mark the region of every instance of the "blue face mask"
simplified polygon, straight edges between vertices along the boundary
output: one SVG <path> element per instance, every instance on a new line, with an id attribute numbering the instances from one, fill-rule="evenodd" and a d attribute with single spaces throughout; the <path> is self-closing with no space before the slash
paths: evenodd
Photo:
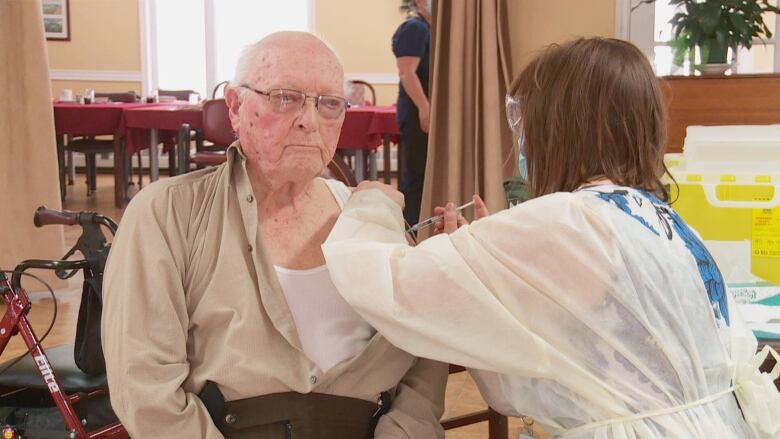
<path id="1" fill-rule="evenodd" d="M 519 135 L 517 142 L 518 146 L 518 166 L 520 177 L 527 182 L 528 180 L 528 173 L 527 162 L 525 154 L 524 136 L 521 131 L 520 137 Z"/>

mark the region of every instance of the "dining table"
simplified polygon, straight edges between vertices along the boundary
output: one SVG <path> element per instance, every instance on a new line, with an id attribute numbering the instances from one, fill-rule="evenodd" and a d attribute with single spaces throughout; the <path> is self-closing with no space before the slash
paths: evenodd
<path id="1" fill-rule="evenodd" d="M 161 140 L 166 149 L 176 148 L 177 154 L 169 154 L 169 167 L 172 171 L 171 175 L 176 175 L 176 156 L 180 162 L 183 153 L 180 149 L 189 147 L 189 145 L 177 144 L 177 132 L 183 124 L 188 124 L 192 130 L 202 130 L 202 105 L 185 102 L 177 102 L 173 103 L 165 103 L 152 106 L 146 106 L 129 109 L 124 113 L 124 123 L 127 131 L 126 152 L 131 155 L 143 149 L 152 148 L 149 155 L 150 159 L 150 181 L 156 181 L 159 177 L 159 160 L 157 148 Z"/>
<path id="2" fill-rule="evenodd" d="M 391 180 L 391 143 L 399 144 L 397 162 L 400 176 L 401 168 L 401 157 L 400 132 L 396 120 L 396 109 L 394 105 L 386 106 L 354 106 L 347 109 L 337 148 L 343 150 L 353 150 L 355 154 L 355 177 L 358 182 L 363 180 L 368 172 L 368 179 L 377 180 L 377 167 L 376 152 L 379 146 L 383 146 L 383 176 L 384 182 L 389 184 Z M 365 169 L 366 159 L 365 154 L 368 154 L 367 170 Z"/>
<path id="3" fill-rule="evenodd" d="M 183 124 L 188 124 L 192 130 L 202 130 L 202 106 L 185 102 L 161 103 L 115 103 L 83 104 L 59 102 L 53 103 L 57 142 L 57 148 L 61 177 L 64 178 L 64 155 L 65 135 L 86 136 L 113 135 L 115 164 L 114 169 L 115 205 L 122 208 L 129 200 L 127 194 L 127 159 L 137 152 L 155 146 L 150 154 L 150 181 L 159 179 L 159 157 L 158 144 L 163 143 L 165 148 L 177 148 L 180 163 L 185 164 L 184 155 L 189 153 L 189 143 L 177 142 L 177 132 Z M 397 161 L 399 176 L 401 171 L 400 131 L 397 124 L 395 106 L 356 106 L 347 109 L 337 146 L 338 150 L 355 151 L 355 176 L 358 181 L 368 178 L 377 180 L 377 166 L 376 153 L 379 146 L 383 147 L 383 178 L 386 184 L 391 182 L 391 143 L 399 144 Z"/>
<path id="4" fill-rule="evenodd" d="M 65 160 L 65 136 L 112 136 L 114 148 L 113 153 L 115 162 L 114 171 L 115 205 L 122 208 L 128 200 L 127 193 L 127 169 L 126 154 L 123 140 L 126 134 L 126 128 L 123 117 L 126 110 L 148 106 L 155 104 L 139 103 L 102 103 L 84 104 L 54 101 L 53 106 L 59 171 L 59 175 L 64 183 L 66 176 L 64 164 Z M 65 196 L 64 189 L 61 194 L 63 200 Z"/>
<path id="5" fill-rule="evenodd" d="M 391 183 L 391 143 L 400 143 L 400 132 L 397 125 L 395 106 L 359 106 L 347 108 L 339 139 L 336 149 L 354 151 L 355 155 L 355 177 L 358 182 L 366 178 L 377 179 L 377 167 L 376 152 L 379 147 L 383 146 L 383 176 L 385 183 Z M 202 106 L 183 103 L 171 103 L 130 109 L 125 112 L 124 121 L 127 132 L 127 154 L 129 155 L 165 140 L 166 147 L 173 147 L 176 132 L 184 122 L 195 130 L 202 130 Z M 156 153 L 151 153 L 150 158 L 150 181 L 156 181 L 159 175 L 159 166 Z M 179 144 L 177 155 L 180 159 L 180 163 L 184 163 L 183 154 L 188 154 L 189 144 Z M 398 162 L 400 172 L 400 147 Z M 187 172 L 181 168 L 178 172 Z"/>

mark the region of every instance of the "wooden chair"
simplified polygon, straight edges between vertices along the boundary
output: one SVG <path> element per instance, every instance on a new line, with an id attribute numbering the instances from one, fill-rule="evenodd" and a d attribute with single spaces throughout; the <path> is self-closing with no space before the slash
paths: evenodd
<path id="1" fill-rule="evenodd" d="M 349 187 L 356 187 L 358 183 L 352 169 L 338 152 L 336 153 L 328 165 L 328 169 L 331 177 L 341 181 Z"/>
<path id="2" fill-rule="evenodd" d="M 348 93 L 347 99 L 350 104 L 354 106 L 363 105 L 369 105 L 376 106 L 376 91 L 372 84 L 362 80 L 356 79 L 354 80 L 349 80 L 347 84 L 351 87 L 357 87 L 357 90 L 363 89 L 361 93 L 357 93 L 350 99 L 351 93 Z M 369 99 L 365 99 L 365 91 L 368 90 Z"/>
<path id="3" fill-rule="evenodd" d="M 131 103 L 140 101 L 140 97 L 133 91 L 126 92 L 110 92 L 112 93 L 96 92 L 95 94 L 95 98 L 107 98 L 111 102 Z"/>
<path id="4" fill-rule="evenodd" d="M 489 430 L 488 439 L 508 439 L 509 435 L 508 426 L 508 421 L 507 417 L 496 412 L 490 408 L 487 409 L 455 417 L 441 420 L 441 423 L 444 429 L 448 430 L 487 421 Z M 463 367 L 455 365 L 450 365 L 449 374 L 460 373 L 467 371 Z"/>
<path id="5" fill-rule="evenodd" d="M 174 90 L 168 90 L 160 89 L 158 92 L 158 96 L 167 96 L 174 97 L 175 100 L 180 101 L 189 101 L 189 97 L 191 94 L 201 95 L 197 91 L 188 89 Z M 201 131 L 193 129 L 190 136 L 194 136 L 199 150 L 202 149 L 203 143 L 203 136 Z M 176 175 L 176 171 L 172 164 L 176 159 L 176 155 L 172 149 L 169 153 L 169 175 L 172 176 Z"/>
<path id="6" fill-rule="evenodd" d="M 202 130 L 203 140 L 213 144 L 207 149 L 199 144 L 194 154 L 190 155 L 186 155 L 187 160 L 184 169 L 189 170 L 189 163 L 194 163 L 199 168 L 210 166 L 218 165 L 226 160 L 226 148 L 234 141 L 236 137 L 229 119 L 228 108 L 224 98 L 207 100 L 203 105 L 203 128 Z"/>
<path id="7" fill-rule="evenodd" d="M 777 360 L 771 355 L 769 355 L 763 364 L 759 368 L 759 370 L 765 373 L 771 373 L 772 369 L 776 366 Z M 776 351 L 780 353 L 780 340 L 766 340 L 758 339 L 758 350 L 760 351 L 764 345 L 768 345 Z M 776 387 L 780 390 L 780 378 L 774 381 Z"/>
<path id="8" fill-rule="evenodd" d="M 221 88 L 223 91 L 223 97 L 224 95 L 224 88 L 228 86 L 229 85 L 229 81 L 225 80 L 218 83 L 214 88 L 212 92 L 211 99 L 216 99 L 219 91 Z"/>
<path id="9" fill-rule="evenodd" d="M 356 79 L 347 81 L 346 98 L 351 107 L 364 106 L 376 106 L 376 93 L 375 88 L 371 84 L 363 80 Z M 338 152 L 338 159 L 350 167 L 357 166 L 352 159 L 355 155 L 355 150 L 343 150 Z"/>

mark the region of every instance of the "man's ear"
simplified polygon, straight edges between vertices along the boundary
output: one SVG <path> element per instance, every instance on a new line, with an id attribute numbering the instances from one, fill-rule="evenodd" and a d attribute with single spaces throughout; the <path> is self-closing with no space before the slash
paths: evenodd
<path id="1" fill-rule="evenodd" d="M 225 96 L 226 104 L 228 108 L 229 112 L 229 116 L 231 123 L 234 132 L 239 133 L 240 124 L 239 109 L 241 104 L 240 99 L 239 93 L 237 89 L 233 87 L 228 87 L 225 91 Z"/>

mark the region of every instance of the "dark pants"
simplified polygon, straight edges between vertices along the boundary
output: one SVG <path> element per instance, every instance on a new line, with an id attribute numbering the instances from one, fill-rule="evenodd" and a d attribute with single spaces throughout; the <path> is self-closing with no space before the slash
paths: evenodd
<path id="1" fill-rule="evenodd" d="M 403 150 L 402 159 L 403 174 L 400 178 L 400 189 L 405 197 L 404 219 L 411 225 L 419 222 L 427 153 L 428 135 L 421 130 L 417 110 L 414 106 L 405 120 L 399 122 Z"/>

